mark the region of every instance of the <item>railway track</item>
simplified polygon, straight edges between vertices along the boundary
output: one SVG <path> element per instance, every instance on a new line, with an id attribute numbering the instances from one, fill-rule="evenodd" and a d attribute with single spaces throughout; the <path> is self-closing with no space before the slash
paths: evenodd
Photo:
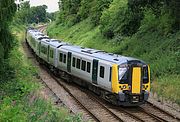
<path id="1" fill-rule="evenodd" d="M 91 115 L 89 117 L 90 119 L 95 121 L 100 122 L 100 120 L 93 114 L 95 113 L 93 113 L 89 110 L 80 102 L 76 96 L 74 96 L 66 86 L 60 83 L 58 79 L 52 74 L 51 75 L 53 78 L 55 80 L 61 85 L 72 98 L 77 102 L 79 106 L 87 112 L 86 114 L 87 114 Z M 49 84 L 46 84 L 47 83 L 43 81 L 49 89 L 58 97 L 55 92 L 53 92 L 53 88 L 52 90 L 48 85 Z M 42 67 L 46 70 L 48 69 L 46 68 Z M 61 99 L 60 97 L 59 99 Z"/>
<path id="2" fill-rule="evenodd" d="M 107 103 L 105 103 L 101 100 L 96 97 L 97 96 L 91 95 L 91 98 L 95 99 L 97 101 L 104 106 L 110 111 L 118 116 L 119 116 L 123 113 L 128 115 L 129 117 L 130 119 L 130 117 L 137 121 L 141 121 L 143 122 L 148 121 L 148 122 L 152 121 L 152 122 L 156 121 L 165 122 L 174 121 L 179 121 L 178 119 L 176 120 L 176 118 L 170 114 L 169 116 L 173 117 L 168 119 L 167 118 L 163 118 L 163 116 L 160 116 L 160 112 L 159 114 L 153 114 L 153 111 L 152 113 L 147 111 L 145 107 L 145 109 L 141 107 L 125 108 L 117 106 L 119 107 L 115 107 Z M 90 92 L 86 90 L 85 92 L 88 92 L 88 95 L 92 94 L 93 93 L 89 93 Z M 163 110 L 162 112 L 164 112 Z"/>
<path id="3" fill-rule="evenodd" d="M 180 118 L 177 117 L 166 111 L 155 105 L 150 102 L 147 102 L 144 106 L 140 107 L 141 110 L 150 115 L 153 117 L 155 117 L 161 121 L 166 121 L 167 122 L 171 121 L 172 122 L 176 122 L 180 121 Z"/>
<path id="4" fill-rule="evenodd" d="M 40 32 L 45 33 L 47 26 L 48 25 L 43 25 L 36 28 L 40 31 Z"/>
<path id="5" fill-rule="evenodd" d="M 88 90 L 73 84 L 66 84 L 68 83 L 61 81 L 63 80 L 56 77 L 56 76 L 45 67 L 43 66 L 40 67 L 47 71 L 54 80 L 66 91 L 77 104 L 83 113 L 87 116 L 88 116 L 89 120 L 94 121 L 101 122 L 99 121 L 108 122 L 112 122 L 135 121 L 139 121 L 144 122 L 149 121 L 147 122 L 154 121 L 158 121 L 162 122 L 171 121 L 177 122 L 175 121 L 180 121 L 180 119 L 174 116 L 167 112 L 166 112 L 150 103 L 148 103 L 143 106 L 131 108 L 125 108 L 117 106 L 112 105 L 103 100 L 98 98 L 98 96 Z M 57 98 L 61 99 L 54 90 L 54 88 L 50 87 L 48 83 L 42 79 L 44 83 L 49 89 Z M 39 29 L 43 32 L 44 32 L 45 28 L 45 26 L 44 26 Z"/>
<path id="6" fill-rule="evenodd" d="M 150 111 L 148 107 L 141 107 L 129 108 L 125 108 L 117 106 L 112 105 L 98 98 L 98 96 L 87 90 L 76 85 L 69 85 L 59 80 L 52 74 L 50 75 L 55 78 L 58 83 L 66 88 L 72 96 L 73 97 L 75 98 L 82 107 L 86 109 L 96 117 L 96 121 L 106 121 L 108 117 L 108 121 L 114 122 L 119 121 L 119 122 L 124 121 L 136 121 L 147 122 L 145 121 L 152 122 L 158 121 L 161 122 L 178 122 L 179 120 L 179 118 L 177 118 L 170 114 L 166 112 L 157 107 L 153 108 L 153 109 L 158 108 L 158 110 L 161 112 L 157 112 L 157 110 Z M 152 109 L 152 106 L 150 108 Z M 122 116 L 123 114 L 123 118 Z"/>
<path id="7" fill-rule="evenodd" d="M 82 108 L 86 110 L 92 117 L 93 115 L 93 119 L 96 121 L 103 122 L 101 121 L 107 122 L 105 121 L 116 122 L 123 122 L 125 121 L 111 111 L 106 107 L 96 100 L 90 97 L 82 91 L 73 85 L 70 85 L 62 81 L 62 79 L 59 79 L 56 77 L 51 73 L 50 73 L 53 78 L 72 96 Z"/>
<path id="8" fill-rule="evenodd" d="M 40 65 L 40 68 L 48 72 L 48 73 L 51 77 L 52 78 L 72 97 L 76 102 L 82 112 L 87 116 L 89 120 L 93 121 L 102 122 L 100 121 L 107 122 L 105 121 L 118 122 L 122 122 L 130 120 L 135 121 L 131 116 L 125 117 L 119 115 L 114 113 L 104 105 L 100 103 L 97 99 L 94 98 L 89 95 L 86 94 L 77 87 L 72 84 L 68 84 L 60 79 L 58 78 L 54 75 L 44 66 Z M 58 95 L 57 92 L 54 91 L 56 88 L 50 86 L 49 81 L 53 81 L 47 77 L 47 74 L 43 74 L 46 75 L 46 80 L 42 79 L 41 80 L 49 90 L 53 93 L 56 98 L 61 99 Z M 34 58 L 31 56 L 27 56 L 31 58 L 28 59 L 30 59 Z"/>
<path id="9" fill-rule="evenodd" d="M 76 106 L 78 106 L 78 107 L 83 114 L 85 114 L 86 117 L 85 118 L 89 120 L 94 121 L 100 122 L 100 121 L 94 114 L 81 104 L 77 98 L 69 91 L 70 90 L 65 87 L 67 86 L 65 86 L 59 82 L 59 80 L 51 73 L 49 71 L 46 67 L 42 65 L 37 62 L 34 56 L 31 52 L 31 54 L 28 54 L 28 59 L 34 60 L 33 61 L 33 63 L 39 67 L 41 71 L 40 75 L 41 79 L 40 77 L 42 83 L 47 87 L 58 100 L 61 100 L 61 95 L 58 95 L 62 93 L 61 92 L 67 92 L 71 97 L 72 98 L 67 100 L 69 100 L 73 103 L 75 104 L 76 101 Z M 27 54 L 27 50 L 28 51 L 32 51 L 28 48 L 26 44 L 23 44 L 23 47 L 27 49 L 24 49 Z M 77 113 L 72 109 L 70 108 L 73 113 Z M 54 78 L 54 82 L 53 80 Z M 58 84 L 57 82 L 58 80 Z M 66 93 L 65 95 L 67 95 Z M 61 91 L 60 90 L 61 88 Z"/>
<path id="10" fill-rule="evenodd" d="M 89 97 L 94 100 L 95 101 L 96 101 L 102 106 L 112 113 L 117 116 L 122 116 L 122 115 L 126 117 L 124 121 L 128 121 L 126 120 L 131 121 L 138 121 L 143 122 L 143 120 L 139 117 L 125 110 L 125 109 L 118 106 L 111 105 L 111 104 L 105 101 L 100 99 L 95 95 L 94 94 L 94 93 L 89 92 L 91 91 L 86 90 L 84 91 L 89 95 L 87 96 L 91 96 Z"/>

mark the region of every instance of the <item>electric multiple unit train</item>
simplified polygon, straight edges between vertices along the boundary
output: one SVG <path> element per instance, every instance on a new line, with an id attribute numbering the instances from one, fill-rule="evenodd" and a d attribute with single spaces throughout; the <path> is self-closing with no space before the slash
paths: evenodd
<path id="1" fill-rule="evenodd" d="M 32 28 L 28 28 L 26 32 L 26 39 L 27 43 L 30 47 L 38 59 L 49 67 L 54 72 L 62 78 L 66 79 L 68 82 L 72 81 L 87 88 L 91 90 L 100 96 L 104 99 L 112 103 L 117 105 L 128 106 L 135 106 L 143 104 L 148 99 L 150 91 L 150 69 L 148 65 L 142 61 L 131 57 L 127 57 L 111 53 L 108 53 L 104 51 L 87 48 L 71 45 L 71 44 L 54 39 L 51 39 L 37 30 Z"/>

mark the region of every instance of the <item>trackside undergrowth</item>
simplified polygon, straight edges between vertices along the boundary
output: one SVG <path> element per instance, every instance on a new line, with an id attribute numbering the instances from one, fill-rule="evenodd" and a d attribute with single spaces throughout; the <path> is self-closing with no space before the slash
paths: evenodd
<path id="1" fill-rule="evenodd" d="M 82 121 L 80 116 L 78 115 L 74 115 L 70 114 L 66 108 L 62 107 L 57 107 L 53 105 L 50 100 L 45 100 L 39 92 L 43 87 L 38 81 L 37 77 L 38 75 L 38 70 L 27 58 L 24 54 L 23 49 L 21 44 L 24 39 L 24 27 L 17 25 L 13 25 L 12 28 L 12 32 L 16 37 L 14 43 L 15 41 L 14 47 L 10 52 L 9 58 L 5 59 L 3 63 L 3 68 L 0 72 L 0 122 L 12 121 L 15 122 L 24 122 L 28 121 L 37 122 L 71 122 L 73 121 L 78 122 Z"/>

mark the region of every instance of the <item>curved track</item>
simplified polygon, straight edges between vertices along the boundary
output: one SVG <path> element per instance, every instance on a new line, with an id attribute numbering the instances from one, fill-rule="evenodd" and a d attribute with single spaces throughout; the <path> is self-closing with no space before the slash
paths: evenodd
<path id="1" fill-rule="evenodd" d="M 148 102 L 145 105 L 138 107 L 125 108 L 117 106 L 112 105 L 103 100 L 98 98 L 98 96 L 88 90 L 74 84 L 69 84 L 56 77 L 50 72 L 49 71 L 49 69 L 44 67 L 45 66 L 41 66 L 44 70 L 48 71 L 53 79 L 62 87 L 63 87 L 68 94 L 74 99 L 80 108 L 81 108 L 83 113 L 89 116 L 89 118 L 91 121 L 95 121 L 99 122 L 102 121 L 107 122 L 111 122 L 134 121 L 139 121 L 143 122 L 149 121 L 147 122 L 154 121 L 160 121 L 164 122 L 168 121 L 172 121 L 177 122 L 175 121 L 180 121 L 180 119 L 161 109 Z M 62 99 L 54 92 L 54 88 L 51 88 L 46 81 L 41 80 L 46 84 L 46 85 L 54 94 L 54 95 L 60 99 Z M 42 26 L 38 29 L 43 33 L 46 28 L 46 26 Z"/>

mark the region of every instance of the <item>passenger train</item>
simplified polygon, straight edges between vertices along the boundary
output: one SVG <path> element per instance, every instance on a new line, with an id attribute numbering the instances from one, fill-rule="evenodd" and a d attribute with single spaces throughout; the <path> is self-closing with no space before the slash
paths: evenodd
<path id="1" fill-rule="evenodd" d="M 104 99 L 116 105 L 127 106 L 137 106 L 145 103 L 148 99 L 150 91 L 150 69 L 148 65 L 144 62 L 140 60 L 131 57 L 127 57 L 111 53 L 108 53 L 104 51 L 81 47 L 82 46 L 75 46 L 65 42 L 59 41 L 61 40 L 52 39 L 35 29 L 29 28 L 26 32 L 26 41 L 29 46 L 35 54 L 38 60 L 42 63 L 46 64 L 54 73 L 62 78 L 66 79 L 67 83 L 72 81 L 91 90 Z"/>

